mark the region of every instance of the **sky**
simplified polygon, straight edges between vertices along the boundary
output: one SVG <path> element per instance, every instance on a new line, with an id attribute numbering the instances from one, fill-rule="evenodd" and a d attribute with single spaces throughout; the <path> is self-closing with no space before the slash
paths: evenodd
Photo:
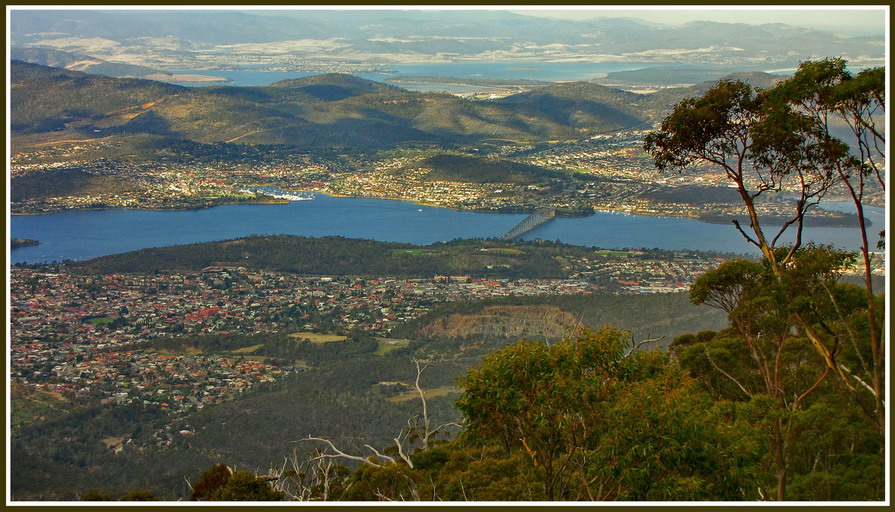
<path id="1" fill-rule="evenodd" d="M 882 5 L 793 5 L 781 6 L 717 5 L 695 6 L 686 4 L 641 6 L 627 5 L 475 5 L 426 4 L 408 5 L 383 4 L 379 5 L 351 5 L 335 3 L 328 5 L 307 5 L 281 6 L 265 5 L 253 6 L 250 10 L 306 9 L 310 10 L 331 9 L 386 9 L 464 10 L 473 9 L 502 10 L 532 16 L 582 20 L 605 17 L 612 18 L 634 18 L 665 25 L 681 25 L 696 20 L 751 24 L 783 23 L 800 27 L 826 30 L 841 34 L 882 36 L 886 34 L 889 8 Z M 205 6 L 156 6 L 148 5 L 136 5 L 105 6 L 101 8 L 182 8 L 193 9 L 197 8 L 245 10 L 246 6 L 229 5 Z M 42 6 L 46 8 L 59 8 L 59 6 Z"/>
<path id="2" fill-rule="evenodd" d="M 638 18 L 652 22 L 670 25 L 681 25 L 696 20 L 751 24 L 780 23 L 852 34 L 866 34 L 881 35 L 885 33 L 888 12 L 884 6 L 790 6 L 778 9 L 758 8 L 746 6 L 714 7 L 707 6 L 696 9 L 682 5 L 678 7 L 646 7 L 626 6 L 620 9 L 593 7 L 566 6 L 532 9 L 527 8 L 513 11 L 520 14 L 570 19 L 583 19 L 603 17 L 617 17 Z"/>

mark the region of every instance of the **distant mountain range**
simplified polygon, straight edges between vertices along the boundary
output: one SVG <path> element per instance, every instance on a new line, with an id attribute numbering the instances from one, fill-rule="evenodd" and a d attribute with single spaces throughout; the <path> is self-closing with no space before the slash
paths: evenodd
<path id="1" fill-rule="evenodd" d="M 148 135 L 205 143 L 278 144 L 305 149 L 375 150 L 413 143 L 447 145 L 506 140 L 518 142 L 579 139 L 597 133 L 648 127 L 681 98 L 696 95 L 709 84 L 667 90 L 652 95 L 636 94 L 587 82 L 560 83 L 491 101 L 475 101 L 441 93 L 418 93 L 344 74 L 326 74 L 279 82 L 264 87 L 240 87 L 218 86 L 191 88 L 142 79 L 108 77 L 14 61 L 11 67 L 11 133 L 15 141 L 38 139 L 43 142 L 57 140 Z M 749 78 L 758 85 L 770 85 L 775 76 L 752 73 Z"/>
<path id="2" fill-rule="evenodd" d="M 662 65 L 683 63 L 722 66 L 728 69 L 759 70 L 793 67 L 803 60 L 839 55 L 858 65 L 883 65 L 885 45 L 882 37 L 843 37 L 827 32 L 778 24 L 749 25 L 742 23 L 695 22 L 679 26 L 661 26 L 632 19 L 611 18 L 582 21 L 559 20 L 520 15 L 501 10 L 457 10 L 441 11 L 385 10 L 187 11 L 126 10 L 12 10 L 10 35 L 14 47 L 71 51 L 102 61 L 161 69 L 216 69 L 233 65 L 300 66 L 313 61 L 377 64 L 427 62 L 514 60 L 560 60 L 590 62 L 644 62 Z"/>

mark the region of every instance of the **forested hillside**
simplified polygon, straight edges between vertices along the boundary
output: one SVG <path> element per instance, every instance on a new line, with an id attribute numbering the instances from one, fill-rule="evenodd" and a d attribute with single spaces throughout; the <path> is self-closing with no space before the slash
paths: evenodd
<path id="1" fill-rule="evenodd" d="M 116 136 L 126 143 L 132 138 L 145 135 L 210 144 L 232 142 L 241 145 L 277 144 L 302 149 L 364 151 L 396 147 L 405 144 L 478 144 L 488 142 L 536 142 L 546 140 L 572 140 L 617 130 L 644 128 L 664 114 L 680 99 L 707 90 L 710 84 L 665 90 L 652 94 L 636 94 L 587 82 L 557 84 L 491 101 L 474 101 L 442 93 L 419 93 L 347 75 L 327 74 L 288 80 L 261 87 L 214 86 L 191 88 L 144 80 L 104 77 L 13 60 L 12 65 L 12 138 L 27 136 L 42 141 Z M 762 85 L 772 84 L 773 76 L 754 72 L 748 76 Z"/>
<path id="2" fill-rule="evenodd" d="M 21 201 L 27 199 L 68 195 L 76 195 L 89 194 L 95 191 L 118 193 L 135 189 L 134 185 L 109 177 L 95 175 L 76 168 L 69 169 L 52 169 L 44 172 L 28 174 L 14 178 L 14 186 L 10 191 L 10 200 L 15 201 Z"/>
<path id="3" fill-rule="evenodd" d="M 496 183 L 535 184 L 551 178 L 565 178 L 566 174 L 533 165 L 514 162 L 508 160 L 484 159 L 460 155 L 440 154 L 425 159 L 413 166 L 431 169 L 424 179 L 429 180 L 436 180 L 455 181 L 475 183 Z"/>
<path id="4" fill-rule="evenodd" d="M 486 251 L 482 249 L 508 247 L 508 242 L 480 240 L 461 240 L 424 246 L 334 237 L 312 238 L 298 236 L 278 235 L 274 236 L 254 236 L 234 240 L 139 250 L 71 264 L 102 272 L 151 272 L 155 270 L 197 270 L 214 265 L 233 266 L 284 271 L 312 275 L 352 275 L 416 277 L 431 277 L 437 275 L 462 275 L 504 277 L 554 278 L 563 276 L 560 261 L 555 257 L 563 255 L 586 254 L 585 248 L 529 242 L 511 242 L 512 246 L 521 249 L 516 251 Z"/>
<path id="5" fill-rule="evenodd" d="M 554 86 L 512 99 L 492 102 L 478 102 L 444 94 L 410 92 L 396 87 L 343 75 L 324 75 L 284 81 L 263 87 L 221 87 L 187 88 L 155 82 L 105 77 L 12 61 L 12 136 L 57 132 L 57 138 L 98 137 L 109 135 L 155 134 L 208 143 L 238 140 L 240 144 L 283 144 L 305 148 L 377 149 L 410 142 L 465 143 L 499 139 L 529 142 L 546 138 L 571 138 L 638 126 L 646 120 L 637 110 L 636 95 L 588 84 Z"/>

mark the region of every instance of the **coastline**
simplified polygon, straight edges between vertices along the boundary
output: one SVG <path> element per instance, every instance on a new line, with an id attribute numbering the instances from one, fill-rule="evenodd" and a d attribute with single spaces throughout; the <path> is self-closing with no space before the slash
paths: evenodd
<path id="1" fill-rule="evenodd" d="M 268 204 L 287 204 L 291 201 L 287 200 L 270 199 L 272 200 L 240 201 L 225 202 L 217 204 L 205 204 L 192 207 L 173 207 L 169 208 L 153 207 L 115 207 L 93 208 L 71 208 L 42 212 L 9 212 L 9 216 L 31 216 L 69 212 L 116 210 L 141 211 L 190 211 L 206 209 L 233 204 L 259 204 L 263 205 Z"/>
<path id="2" fill-rule="evenodd" d="M 169 83 L 207 83 L 211 84 L 224 83 L 233 83 L 232 79 L 224 77 L 217 77 L 197 74 L 161 73 L 154 74 L 145 76 L 144 78 L 157 81 Z"/>
<path id="3" fill-rule="evenodd" d="M 604 208 L 599 206 L 594 206 L 592 212 L 584 213 L 562 214 L 562 207 L 555 207 L 558 218 L 574 218 L 591 216 L 599 212 L 617 214 L 656 217 L 691 219 L 710 224 L 722 225 L 731 223 L 736 220 L 743 224 L 748 224 L 748 217 L 735 215 L 725 216 L 707 214 L 699 215 L 675 215 L 652 211 Z M 292 201 L 286 199 L 227 201 L 214 204 L 203 204 L 192 207 L 174 207 L 170 208 L 154 207 L 136 207 L 74 208 L 40 212 L 9 212 L 10 216 L 40 215 L 76 211 L 129 210 L 162 211 L 188 211 L 206 209 L 233 204 L 287 204 Z M 361 195 L 352 195 L 315 190 L 311 191 L 302 191 L 338 198 L 376 199 L 390 201 L 405 201 L 424 207 L 479 213 L 531 214 L 538 208 L 521 206 L 515 211 L 490 208 L 465 208 L 421 201 L 399 196 L 370 197 Z M 857 225 L 857 217 L 854 213 L 830 217 L 806 217 L 805 227 L 851 228 Z M 789 219 L 782 216 L 765 216 L 761 218 L 766 226 L 781 226 Z M 865 224 L 868 228 L 874 224 L 865 216 Z"/>

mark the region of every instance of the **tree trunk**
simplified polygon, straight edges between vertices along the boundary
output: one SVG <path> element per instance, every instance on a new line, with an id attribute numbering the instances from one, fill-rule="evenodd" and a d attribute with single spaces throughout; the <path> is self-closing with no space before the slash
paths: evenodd
<path id="1" fill-rule="evenodd" d="M 777 472 L 777 501 L 785 501 L 785 490 L 787 475 L 787 470 L 786 459 L 783 435 L 783 429 L 782 420 L 778 419 L 775 422 L 775 461 Z"/>

